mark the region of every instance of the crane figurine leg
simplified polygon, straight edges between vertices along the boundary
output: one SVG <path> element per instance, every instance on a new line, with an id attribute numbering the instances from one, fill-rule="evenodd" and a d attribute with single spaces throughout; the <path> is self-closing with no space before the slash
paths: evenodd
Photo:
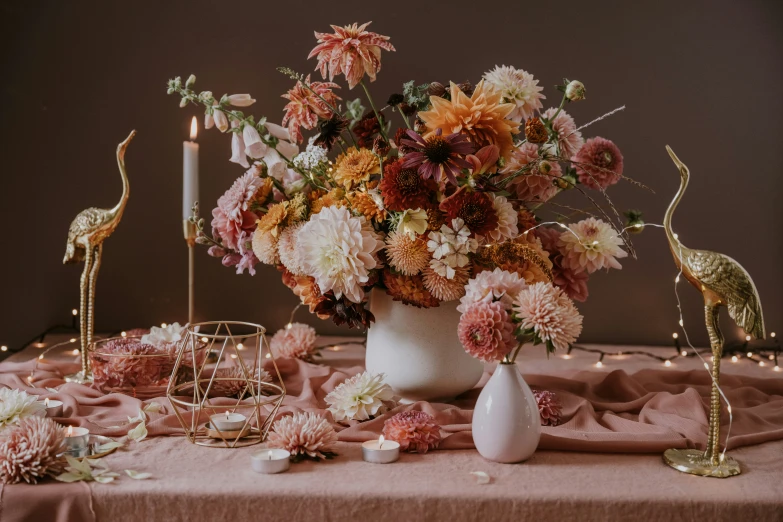
<path id="1" fill-rule="evenodd" d="M 718 324 L 719 316 L 719 304 L 705 302 L 705 321 L 710 340 L 712 355 L 712 379 L 710 403 L 709 426 L 705 452 L 694 449 L 670 449 L 665 452 L 663 458 L 665 463 L 680 471 L 696 475 L 724 478 L 740 474 L 740 467 L 736 459 L 720 454 L 720 425 L 721 399 L 719 390 L 720 368 L 724 340 Z"/>
<path id="2" fill-rule="evenodd" d="M 78 373 L 66 376 L 65 379 L 67 382 L 88 383 L 92 381 L 88 365 L 88 348 L 92 332 L 90 324 L 92 314 L 93 302 L 90 296 L 91 279 L 93 279 L 95 260 L 95 253 L 92 246 L 86 245 L 85 249 L 84 268 L 81 276 L 80 285 L 80 347 L 81 369 Z"/>

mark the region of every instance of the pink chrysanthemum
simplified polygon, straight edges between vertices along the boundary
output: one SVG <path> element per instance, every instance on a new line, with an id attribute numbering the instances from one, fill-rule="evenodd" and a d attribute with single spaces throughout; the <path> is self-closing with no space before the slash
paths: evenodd
<path id="1" fill-rule="evenodd" d="M 384 423 L 383 436 L 387 439 L 398 442 L 402 451 L 425 453 L 429 450 L 437 448 L 441 440 L 440 427 L 432 416 L 424 412 L 412 410 L 396 414 Z"/>
<path id="2" fill-rule="evenodd" d="M 566 296 L 562 290 L 549 283 L 539 282 L 526 288 L 518 294 L 514 303 L 514 313 L 519 320 L 522 328 L 535 333 L 540 340 L 550 344 L 554 349 L 566 349 L 568 345 L 576 341 L 582 329 L 582 317 L 570 299 Z"/>
<path id="3" fill-rule="evenodd" d="M 251 367 L 247 367 L 246 372 L 239 366 L 215 369 L 213 376 L 221 380 L 214 380 L 210 389 L 210 397 L 237 397 L 241 398 L 246 395 L 249 397 L 252 389 L 255 394 L 261 393 L 261 387 L 258 383 L 268 383 L 272 381 L 271 375 L 263 369 L 257 368 L 255 373 Z"/>
<path id="4" fill-rule="evenodd" d="M 268 438 L 268 447 L 277 448 L 288 450 L 292 457 L 318 459 L 332 457 L 334 446 L 338 440 L 337 434 L 329 422 L 324 418 L 314 413 L 308 412 L 303 412 L 284 417 L 276 421 L 273 426 Z"/>
<path id="5" fill-rule="evenodd" d="M 534 393 L 538 406 L 542 426 L 556 426 L 560 423 L 562 412 L 562 408 L 554 392 L 543 390 L 535 390 Z"/>
<path id="6" fill-rule="evenodd" d="M 459 339 L 467 353 L 485 362 L 501 361 L 514 347 L 515 341 L 513 333 L 515 327 L 501 302 L 479 302 L 470 306 L 460 319 L 458 330 Z"/>
<path id="7" fill-rule="evenodd" d="M 309 360 L 314 354 L 316 339 L 316 333 L 315 329 L 308 325 L 301 323 L 293 323 L 277 331 L 271 339 L 270 344 L 271 349 L 275 352 L 275 357 L 292 358 L 296 358 L 304 360 Z"/>
<path id="8" fill-rule="evenodd" d="M 595 137 L 587 140 L 573 159 L 577 163 L 576 168 L 579 182 L 593 189 L 604 189 L 615 184 L 621 179 L 623 170 L 623 156 L 619 149 L 612 141 L 599 137 Z"/>
<path id="9" fill-rule="evenodd" d="M 237 179 L 227 191 L 218 199 L 217 206 L 212 212 L 213 218 L 211 225 L 213 230 L 213 235 L 218 236 L 222 241 L 224 246 L 233 250 L 238 250 L 241 233 L 254 229 L 258 216 L 248 210 L 248 205 L 257 191 L 263 184 L 261 179 L 256 177 L 251 172 L 247 172 Z"/>
<path id="10" fill-rule="evenodd" d="M 491 302 L 498 299 L 506 309 L 510 309 L 511 305 L 516 294 L 526 287 L 526 282 L 515 272 L 509 272 L 496 267 L 493 271 L 483 271 L 467 282 L 465 295 L 461 299 L 457 310 L 464 314 L 472 304 L 479 302 Z"/>
<path id="11" fill-rule="evenodd" d="M 377 72 L 381 69 L 381 50 L 396 51 L 389 41 L 389 37 L 364 30 L 371 22 L 360 25 L 355 23 L 344 27 L 331 25 L 334 34 L 314 32 L 319 44 L 308 54 L 308 59 L 317 55 L 317 68 L 325 79 L 328 75 L 331 82 L 336 75 L 343 74 L 352 90 L 362 79 L 366 73 L 371 81 L 375 81 Z"/>
<path id="12" fill-rule="evenodd" d="M 554 183 L 555 179 L 562 176 L 562 170 L 558 162 L 553 161 L 541 160 L 538 153 L 539 147 L 535 144 L 528 142 L 513 150 L 510 160 L 504 168 L 502 173 L 511 173 L 519 171 L 529 165 L 526 169 L 515 177 L 508 186 L 513 189 L 520 200 L 527 202 L 546 202 L 557 194 L 558 190 Z"/>
<path id="13" fill-rule="evenodd" d="M 158 386 L 166 383 L 175 363 L 173 359 L 165 356 L 166 352 L 151 345 L 142 343 L 137 339 L 116 339 L 99 344 L 97 349 L 90 354 L 94 385 L 98 390 L 108 393 L 114 391 L 147 386 Z"/>
<path id="14" fill-rule="evenodd" d="M 332 116 L 332 109 L 328 106 L 335 107 L 340 99 L 332 90 L 340 87 L 336 84 L 329 82 L 310 82 L 309 74 L 303 82 L 298 80 L 296 85 L 281 97 L 290 100 L 284 108 L 285 112 L 282 124 L 288 128 L 291 138 L 297 143 L 303 142 L 302 128 L 310 130 L 315 128 L 319 118 L 327 120 Z"/>
<path id="15" fill-rule="evenodd" d="M 30 484 L 34 484 L 47 475 L 53 475 L 61 472 L 63 467 L 63 460 L 57 456 L 61 449 L 65 433 L 64 429 L 51 419 L 43 417 L 29 417 L 20 420 L 18 425 L 7 427 L 0 439 L 0 481 L 4 484 L 15 484 L 23 481 Z"/>
<path id="16" fill-rule="evenodd" d="M 552 122 L 552 128 L 557 137 L 556 140 L 558 145 L 560 157 L 569 159 L 575 155 L 585 143 L 580 131 L 576 130 L 576 125 L 572 117 L 562 109 Z M 557 108 L 549 108 L 541 115 L 547 119 L 552 118 L 557 111 Z"/>
<path id="17" fill-rule="evenodd" d="M 424 287 L 437 299 L 442 302 L 446 302 L 456 300 L 465 295 L 465 285 L 468 281 L 470 277 L 470 270 L 468 266 L 454 268 L 455 273 L 453 278 L 449 279 L 439 274 L 431 267 L 424 268 L 423 277 Z"/>
<path id="18" fill-rule="evenodd" d="M 591 217 L 574 224 L 569 225 L 571 232 L 565 231 L 561 233 L 558 243 L 558 247 L 564 256 L 562 265 L 570 267 L 574 272 L 586 271 L 592 273 L 600 269 L 623 268 L 616 259 L 627 257 L 627 253 L 621 248 L 623 241 L 612 227 L 604 221 Z"/>

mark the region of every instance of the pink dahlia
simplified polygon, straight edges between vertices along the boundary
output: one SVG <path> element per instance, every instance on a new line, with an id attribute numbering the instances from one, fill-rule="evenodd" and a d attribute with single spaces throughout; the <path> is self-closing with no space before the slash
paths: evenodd
<path id="1" fill-rule="evenodd" d="M 294 459 L 308 458 L 313 459 L 329 458 L 334 455 L 334 446 L 338 440 L 337 434 L 329 422 L 324 418 L 314 413 L 308 412 L 303 412 L 283 417 L 275 422 L 268 438 L 268 447 L 288 450 Z"/>
<path id="2" fill-rule="evenodd" d="M 319 44 L 308 54 L 308 59 L 317 55 L 317 68 L 325 79 L 328 75 L 331 82 L 336 75 L 343 74 L 352 90 L 363 78 L 366 73 L 371 81 L 375 81 L 377 72 L 381 69 L 381 50 L 396 51 L 389 41 L 389 37 L 364 30 L 371 22 L 360 25 L 355 23 L 344 27 L 332 25 L 335 34 L 314 32 Z"/>
<path id="3" fill-rule="evenodd" d="M 137 339 L 124 338 L 111 340 L 100 344 L 90 355 L 94 385 L 98 390 L 108 393 L 114 391 L 147 386 L 155 386 L 163 384 L 169 376 L 174 364 L 173 360 L 165 356 L 166 352 L 151 345 L 142 343 Z"/>
<path id="4" fill-rule="evenodd" d="M 505 308 L 509 309 L 516 294 L 526 287 L 526 282 L 515 272 L 506 271 L 496 267 L 493 271 L 484 271 L 469 280 L 465 288 L 465 294 L 461 299 L 457 310 L 465 314 L 471 305 L 480 302 L 491 302 L 497 300 L 501 302 Z"/>
<path id="5" fill-rule="evenodd" d="M 383 436 L 387 439 L 398 442 L 403 451 L 425 453 L 429 450 L 437 448 L 441 440 L 440 427 L 432 416 L 424 412 L 412 410 L 398 413 L 386 421 L 383 428 Z"/>
<path id="6" fill-rule="evenodd" d="M 576 125 L 572 117 L 564 111 L 561 110 L 552 122 L 552 128 L 556 136 L 556 141 L 559 151 L 559 156 L 563 158 L 569 159 L 577 153 L 584 144 L 584 140 L 580 132 L 576 129 Z M 557 108 L 549 108 L 541 115 L 548 119 L 552 118 L 557 111 Z"/>
<path id="7" fill-rule="evenodd" d="M 270 343 L 270 347 L 274 352 L 276 357 L 291 358 L 296 358 L 304 360 L 308 360 L 313 356 L 316 342 L 316 333 L 315 329 L 308 325 L 301 323 L 293 323 L 277 331 L 271 339 Z"/>
<path id="8" fill-rule="evenodd" d="M 514 149 L 510 159 L 502 171 L 508 174 L 525 169 L 514 178 L 509 185 L 516 193 L 519 199 L 526 202 L 546 202 L 557 194 L 558 190 L 554 183 L 555 179 L 562 176 L 562 170 L 558 162 L 552 161 L 542 161 L 539 155 L 539 146 L 530 142 L 526 142 L 519 147 Z"/>
<path id="9" fill-rule="evenodd" d="M 30 484 L 35 484 L 48 475 L 56 474 L 62 471 L 64 459 L 58 457 L 65 434 L 65 429 L 49 418 L 36 416 L 21 419 L 17 425 L 5 428 L 3 436 L 0 440 L 0 481 L 4 484 L 15 484 L 23 481 Z"/>
<path id="10" fill-rule="evenodd" d="M 485 362 L 500 361 L 515 347 L 514 327 L 508 314 L 500 302 L 480 302 L 470 306 L 461 317 L 458 328 L 459 339 L 467 353 Z"/>
<path id="11" fill-rule="evenodd" d="M 533 333 L 542 341 L 554 349 L 566 349 L 570 343 L 575 342 L 582 329 L 582 323 L 583 319 L 571 300 L 566 296 L 562 290 L 549 283 L 539 282 L 526 288 L 518 294 L 514 303 L 514 313 L 519 320 L 522 328 Z"/>
<path id="12" fill-rule="evenodd" d="M 592 273 L 600 269 L 623 268 L 616 259 L 627 257 L 627 253 L 621 248 L 623 241 L 612 227 L 604 221 L 591 217 L 569 226 L 570 231 L 562 231 L 557 245 L 563 256 L 563 265 L 569 267 L 575 272 L 585 271 Z"/>
<path id="13" fill-rule="evenodd" d="M 576 163 L 576 168 L 579 182 L 593 189 L 604 189 L 615 184 L 621 179 L 623 170 L 623 156 L 619 149 L 612 141 L 599 137 L 595 137 L 587 140 L 573 159 Z"/>
<path id="14" fill-rule="evenodd" d="M 549 257 L 553 265 L 552 269 L 553 281 L 554 285 L 563 290 L 569 298 L 581 302 L 585 302 L 589 294 L 587 284 L 589 277 L 588 272 L 583 270 L 576 271 L 568 265 L 564 265 L 564 257 L 559 248 L 558 245 L 562 231 L 555 228 L 541 227 L 535 230 L 544 248 L 549 254 Z"/>
<path id="15" fill-rule="evenodd" d="M 556 426 L 560 423 L 562 412 L 562 408 L 557 397 L 553 392 L 545 390 L 535 390 L 534 393 L 538 406 L 542 426 Z"/>
<path id="16" fill-rule="evenodd" d="M 318 117 L 327 120 L 333 115 L 330 107 L 335 107 L 340 98 L 331 90 L 340 87 L 336 84 L 329 82 L 310 82 L 309 74 L 303 82 L 298 80 L 296 85 L 281 97 L 290 100 L 284 108 L 285 113 L 282 123 L 283 127 L 287 125 L 291 138 L 298 143 L 303 141 L 302 128 L 309 130 L 315 128 L 318 123 Z"/>
<path id="17" fill-rule="evenodd" d="M 248 204 L 259 189 L 264 184 L 262 179 L 256 176 L 250 170 L 237 179 L 232 185 L 217 201 L 217 205 L 223 212 L 228 219 L 235 222 L 243 222 L 243 217 L 242 212 L 248 210 Z"/>

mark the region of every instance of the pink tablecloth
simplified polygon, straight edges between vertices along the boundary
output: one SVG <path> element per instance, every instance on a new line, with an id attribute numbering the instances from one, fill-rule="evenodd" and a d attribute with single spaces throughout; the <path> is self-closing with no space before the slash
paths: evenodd
<path id="1" fill-rule="evenodd" d="M 471 448 L 470 419 L 478 388 L 448 404 L 417 403 L 394 410 L 421 409 L 434 415 L 445 431 L 441 450 L 427 455 L 407 455 L 395 466 L 374 466 L 361 462 L 358 445 L 349 443 L 377 438 L 385 418 L 339 428 L 340 456 L 334 462 L 294 465 L 292 472 L 274 478 L 251 474 L 248 457 L 255 449 L 219 450 L 191 446 L 182 437 L 145 440 L 104 459 L 115 470 L 130 468 L 155 474 L 151 481 L 122 480 L 115 484 L 46 485 L 45 498 L 71 498 L 68 520 L 98 515 L 101 520 L 175 519 L 204 520 L 249 518 L 250 512 L 267 519 L 428 519 L 473 520 L 479 511 L 490 518 L 576 516 L 582 520 L 641 515 L 639 505 L 646 506 L 644 520 L 707 516 L 714 520 L 753 513 L 755 519 L 783 520 L 783 487 L 779 472 L 783 469 L 782 442 L 733 451 L 742 462 L 746 473 L 725 482 L 682 475 L 662 465 L 659 454 L 669 447 L 703 447 L 706 434 L 705 398 L 709 389 L 709 376 L 693 361 L 680 360 L 670 369 L 639 359 L 613 362 L 600 372 L 585 363 L 531 355 L 521 361 L 525 378 L 531 385 L 555 391 L 563 402 L 564 424 L 543 429 L 541 444 L 541 451 L 525 464 L 509 466 L 486 462 Z M 137 412 L 142 402 L 122 395 L 104 395 L 80 385 L 65 384 L 54 395 L 44 388 L 62 384 L 59 372 L 72 370 L 73 359 L 39 363 L 33 390 L 24 385 L 31 362 L 6 362 L 0 366 L 0 383 L 64 400 L 70 422 L 88 427 L 92 432 L 119 437 L 128 431 L 122 420 Z M 778 374 L 727 364 L 723 384 L 735 416 L 730 448 L 783 439 L 783 381 Z M 279 361 L 288 392 L 281 414 L 298 410 L 324 412 L 323 396 L 346 378 L 361 370 L 362 349 L 347 345 L 326 356 L 327 367 L 295 361 Z M 2 493 L 2 520 L 22 520 L 26 505 L 45 490 L 39 486 L 6 486 Z M 150 435 L 177 435 L 183 432 L 169 409 L 148 421 Z M 469 471 L 485 471 L 494 477 L 492 485 L 479 487 L 473 484 Z M 572 452 L 649 453 L 653 455 L 599 455 Z M 155 401 L 168 407 L 164 398 Z"/>

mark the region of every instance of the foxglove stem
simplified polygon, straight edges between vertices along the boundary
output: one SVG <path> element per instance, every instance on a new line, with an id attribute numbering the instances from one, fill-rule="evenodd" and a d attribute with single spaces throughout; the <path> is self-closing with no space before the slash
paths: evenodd
<path id="1" fill-rule="evenodd" d="M 359 82 L 363 89 L 369 102 L 375 116 L 378 122 L 380 132 L 383 137 L 387 143 L 389 142 L 388 137 L 386 134 L 382 121 L 378 112 L 375 107 L 373 100 L 363 80 Z"/>

